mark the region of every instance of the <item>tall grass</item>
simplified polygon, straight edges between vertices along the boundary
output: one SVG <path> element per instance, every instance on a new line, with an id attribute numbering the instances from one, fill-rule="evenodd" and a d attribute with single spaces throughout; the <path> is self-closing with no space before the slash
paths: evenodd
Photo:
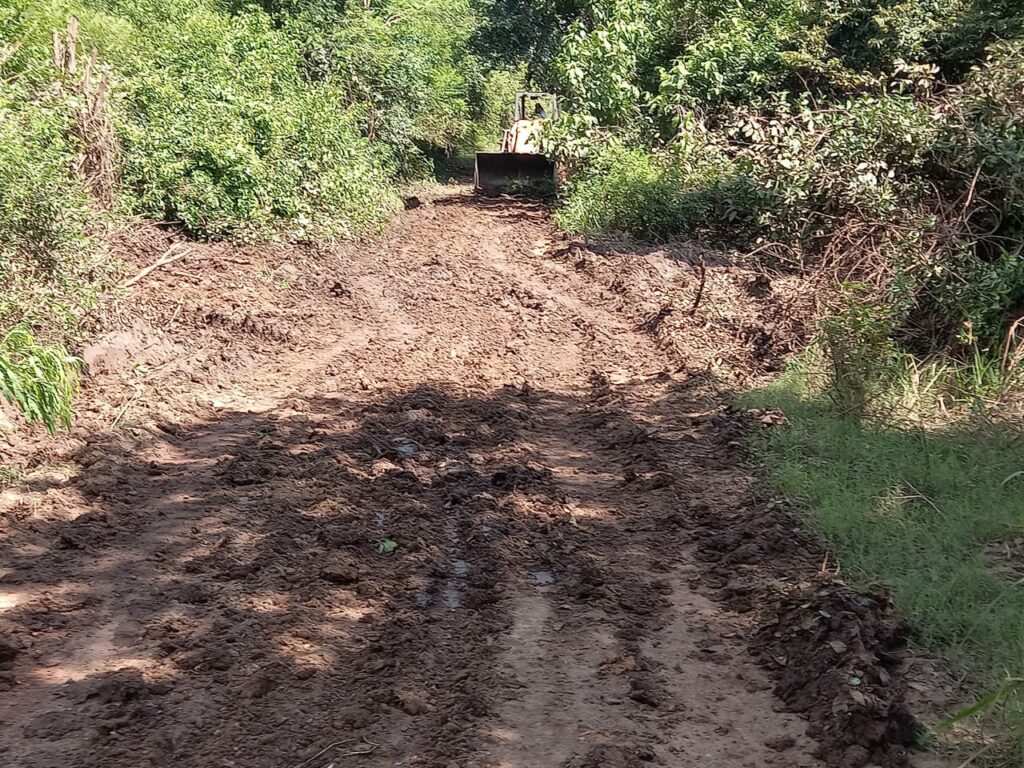
<path id="1" fill-rule="evenodd" d="M 946 360 L 919 361 L 909 355 L 895 357 L 889 385 L 864 418 L 851 418 L 829 398 L 813 356 L 806 357 L 775 384 L 742 397 L 748 406 L 780 408 L 789 416 L 789 427 L 756 436 L 770 484 L 790 498 L 832 549 L 846 579 L 866 587 L 886 589 L 915 628 L 917 640 L 963 673 L 981 706 L 960 715 L 996 717 L 1002 742 L 992 754 L 1008 749 L 1024 762 L 1024 688 L 1010 683 L 1024 672 L 1024 447 L 1024 436 L 1012 421 L 993 418 L 998 396 L 1019 371 L 996 361 L 983 370 Z"/>
<path id="2" fill-rule="evenodd" d="M 70 427 L 72 415 L 71 405 L 78 388 L 80 363 L 61 346 L 38 343 L 26 327 L 19 324 L 0 340 L 0 398 L 17 405 L 29 421 L 41 421 L 52 434 L 59 426 Z"/>

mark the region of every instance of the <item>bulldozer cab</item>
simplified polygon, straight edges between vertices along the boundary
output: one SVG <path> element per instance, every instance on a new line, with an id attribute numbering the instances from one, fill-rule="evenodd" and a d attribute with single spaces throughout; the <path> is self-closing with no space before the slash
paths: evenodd
<path id="1" fill-rule="evenodd" d="M 538 120 L 555 119 L 557 115 L 557 98 L 552 94 L 545 93 L 519 92 L 516 97 L 514 116 L 516 122 L 523 120 Z"/>
<path id="2" fill-rule="evenodd" d="M 558 106 L 557 99 L 553 94 L 534 92 L 521 92 L 516 95 L 513 114 L 515 122 L 505 131 L 499 152 L 477 152 L 474 179 L 477 191 L 498 192 L 511 188 L 544 190 L 554 188 L 556 177 L 554 162 L 541 153 L 537 138 L 540 126 L 546 121 L 557 117 Z"/>

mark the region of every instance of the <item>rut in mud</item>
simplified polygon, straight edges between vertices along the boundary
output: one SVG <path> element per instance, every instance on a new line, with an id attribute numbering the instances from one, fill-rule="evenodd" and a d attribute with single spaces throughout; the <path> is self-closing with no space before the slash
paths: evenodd
<path id="1" fill-rule="evenodd" d="M 217 389 L 195 385 L 189 397 L 219 405 L 188 415 L 178 402 L 152 405 L 153 431 L 144 439 L 96 431 L 78 452 L 76 477 L 6 494 L 4 508 L 0 696 L 0 763 L 12 766 L 324 768 L 334 765 L 542 768 L 657 765 L 719 767 L 862 765 L 883 755 L 872 741 L 822 754 L 802 718 L 785 712 L 769 678 L 749 653 L 754 615 L 730 611 L 713 599 L 731 578 L 757 574 L 758 541 L 721 531 L 721 521 L 750 505 L 752 478 L 738 459 L 737 434 L 716 400 L 656 332 L 661 318 L 639 324 L 615 307 L 626 288 L 595 281 L 580 260 L 552 257 L 555 235 L 543 208 L 457 198 L 407 212 L 380 243 L 345 259 L 328 290 L 334 307 L 295 331 L 309 337 L 307 348 L 259 358 Z M 695 266 L 666 258 L 658 267 L 669 280 L 696 280 Z M 779 557 L 799 534 L 774 522 Z"/>

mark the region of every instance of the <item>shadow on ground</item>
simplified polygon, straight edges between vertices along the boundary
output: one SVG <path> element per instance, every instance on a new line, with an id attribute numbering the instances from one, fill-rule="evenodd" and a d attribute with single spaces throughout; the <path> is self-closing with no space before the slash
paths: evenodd
<path id="1" fill-rule="evenodd" d="M 638 639 L 662 622 L 666 573 L 685 546 L 685 513 L 708 506 L 700 499 L 708 477 L 695 464 L 693 481 L 679 481 L 662 472 L 655 434 L 632 418 L 598 376 L 590 394 L 579 399 L 510 387 L 485 397 L 454 396 L 437 388 L 418 388 L 378 402 L 341 398 L 297 399 L 270 413 L 229 413 L 210 423 L 161 426 L 166 438 L 135 448 L 107 434 L 82 451 L 80 480 L 46 496 L 56 507 L 18 509 L 2 542 L 6 571 L 0 580 L 8 605 L 0 630 L 14 643 L 4 676 L 4 762 L 21 766 L 77 765 L 292 766 L 328 749 L 317 765 L 347 752 L 373 751 L 372 761 L 444 766 L 486 748 L 494 706 L 516 694 L 496 662 L 500 636 L 510 626 L 509 593 L 516 588 L 546 588 L 607 614 L 625 641 Z M 720 445 L 691 448 L 690 461 L 722 469 Z"/>

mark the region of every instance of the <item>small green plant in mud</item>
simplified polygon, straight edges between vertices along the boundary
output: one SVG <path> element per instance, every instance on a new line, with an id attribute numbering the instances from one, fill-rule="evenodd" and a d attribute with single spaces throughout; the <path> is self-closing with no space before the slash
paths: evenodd
<path id="1" fill-rule="evenodd" d="M 17 484 L 23 480 L 23 473 L 11 467 L 0 465 L 0 491 Z"/>
<path id="2" fill-rule="evenodd" d="M 42 422 L 51 433 L 55 433 L 59 426 L 70 427 L 72 402 L 78 389 L 80 361 L 72 356 L 60 345 L 38 343 L 26 326 L 19 325 L 7 333 L 0 342 L 0 398 L 17 405 L 28 420 Z"/>
<path id="3" fill-rule="evenodd" d="M 398 545 L 395 541 L 389 538 L 385 538 L 378 542 L 378 552 L 387 555 L 393 554 L 397 549 Z"/>

